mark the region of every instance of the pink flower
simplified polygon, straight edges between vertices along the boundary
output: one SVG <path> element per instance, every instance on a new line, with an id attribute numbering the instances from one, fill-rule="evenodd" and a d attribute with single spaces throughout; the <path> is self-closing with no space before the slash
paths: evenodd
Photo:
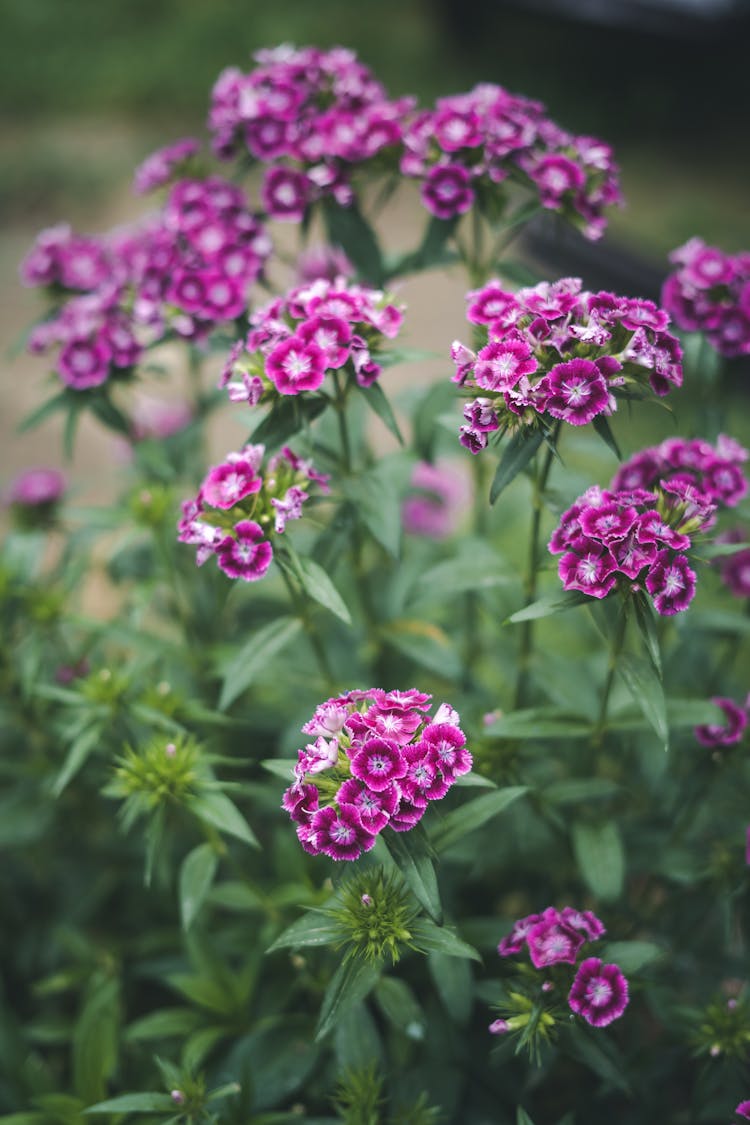
<path id="1" fill-rule="evenodd" d="M 573 1012 L 581 1016 L 591 1025 L 595 1027 L 606 1026 L 622 1015 L 628 1003 L 628 983 L 618 966 L 614 964 L 604 965 L 599 958 L 590 958 L 583 961 L 579 967 L 568 997 L 569 1006 Z"/>
<path id="2" fill-rule="evenodd" d="M 653 597 L 656 610 L 662 615 L 673 615 L 685 609 L 691 602 L 695 592 L 696 580 L 695 572 L 689 567 L 686 557 L 680 554 L 674 555 L 667 549 L 658 552 L 646 578 L 646 588 Z"/>
<path id="3" fill-rule="evenodd" d="M 211 507 L 228 510 L 247 496 L 259 491 L 262 485 L 262 479 L 256 474 L 255 467 L 248 461 L 239 457 L 211 469 L 203 484 L 201 494 L 204 501 Z"/>
<path id="4" fill-rule="evenodd" d="M 332 806 L 327 806 L 317 811 L 312 818 L 311 829 L 315 836 L 315 844 L 318 850 L 335 860 L 353 860 L 371 849 L 375 844 L 376 836 L 364 827 L 356 806 L 343 804 L 337 810 Z"/>
<path id="5" fill-rule="evenodd" d="M 733 745 L 740 741 L 748 724 L 748 714 L 746 708 L 735 703 L 732 699 L 725 697 L 712 697 L 711 701 L 725 713 L 726 723 L 722 724 L 718 723 L 701 725 L 694 728 L 694 735 L 701 744 L 708 747 L 713 747 Z"/>
<path id="6" fill-rule="evenodd" d="M 497 391 L 508 391 L 524 376 L 532 375 L 539 365 L 532 354 L 530 345 L 523 339 L 506 338 L 502 341 L 492 341 L 479 351 L 474 366 L 474 380 L 477 386 L 484 390 Z"/>
<path id="7" fill-rule="evenodd" d="M 430 171 L 421 188 L 422 199 L 429 212 L 441 219 L 448 219 L 467 212 L 474 202 L 474 192 L 470 184 L 470 175 L 462 165 L 439 165 Z"/>
<path id="8" fill-rule="evenodd" d="M 287 395 L 295 395 L 303 391 L 317 389 L 324 381 L 326 370 L 326 355 L 317 344 L 305 341 L 295 335 L 277 344 L 266 359 L 266 372 L 280 394 Z"/>
<path id="9" fill-rule="evenodd" d="M 216 550 L 217 563 L 222 570 L 232 578 L 240 578 L 246 581 L 254 581 L 263 577 L 268 569 L 273 553 L 271 544 L 264 536 L 262 528 L 255 521 L 243 520 L 234 526 L 235 537 L 229 536 L 220 543 Z"/>
<path id="10" fill-rule="evenodd" d="M 606 381 L 595 363 L 584 359 L 574 359 L 568 362 L 554 365 L 546 378 L 545 387 L 548 395 L 545 408 L 548 413 L 573 425 L 584 425 L 608 408 L 609 402 L 609 390 Z"/>
<path id="11" fill-rule="evenodd" d="M 266 173 L 261 190 L 261 198 L 268 213 L 273 219 L 299 222 L 303 219 L 310 199 L 310 184 L 304 173 L 291 168 L 276 166 L 269 169 Z"/>
<path id="12" fill-rule="evenodd" d="M 736 1114 L 746 1119 L 750 1119 L 750 1100 L 745 1100 L 740 1102 L 735 1109 Z"/>
<path id="13" fill-rule="evenodd" d="M 416 495 L 407 496 L 402 505 L 402 522 L 407 533 L 438 539 L 446 538 L 456 531 L 469 499 L 469 486 L 459 467 L 445 461 L 432 464 L 425 462 L 418 462 L 413 469 L 410 482 L 411 488 L 418 490 Z"/>
<path id="14" fill-rule="evenodd" d="M 404 777 L 406 766 L 398 743 L 385 738 L 368 738 L 351 758 L 351 771 L 353 776 L 365 782 L 368 787 L 375 791 L 387 788 L 393 780 Z"/>
<path id="15" fill-rule="evenodd" d="M 526 941 L 531 961 L 535 968 L 544 968 L 561 962 L 575 964 L 578 953 L 585 941 L 585 935 L 577 928 L 570 926 L 563 922 L 558 912 L 551 908 L 544 912 L 541 919 L 530 928 L 526 936 Z"/>
<path id="16" fill-rule="evenodd" d="M 16 477 L 7 488 L 6 502 L 24 507 L 35 508 L 51 506 L 59 502 L 63 496 L 66 486 L 65 476 L 58 470 L 49 468 L 39 467 L 26 470 Z"/>

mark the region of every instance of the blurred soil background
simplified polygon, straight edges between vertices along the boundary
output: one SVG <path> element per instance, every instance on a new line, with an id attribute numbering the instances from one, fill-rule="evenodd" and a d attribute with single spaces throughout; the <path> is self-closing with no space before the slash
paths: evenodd
<path id="1" fill-rule="evenodd" d="M 45 359 L 24 354 L 25 334 L 43 307 L 40 295 L 19 285 L 17 266 L 39 229 L 66 220 L 82 232 L 98 232 L 138 218 L 154 204 L 130 192 L 133 168 L 151 151 L 183 135 L 203 136 L 211 87 L 222 68 L 232 65 L 248 69 L 252 50 L 281 43 L 351 46 L 394 96 L 413 92 L 424 102 L 489 81 L 545 102 L 552 117 L 571 131 L 596 135 L 615 146 L 627 207 L 613 215 L 605 241 L 592 247 L 570 234 L 561 246 L 550 240 L 545 225 L 524 250 L 548 267 L 548 276 L 579 273 L 587 287 L 607 286 L 639 296 L 657 296 L 669 251 L 695 234 L 731 252 L 750 247 L 750 209 L 747 203 L 748 12 L 743 0 L 460 0 L 280 0 L 270 4 L 246 0 L 0 0 L 0 348 L 2 352 L 0 490 L 23 467 L 42 464 L 64 468 L 79 497 L 87 501 L 111 496 L 123 463 L 114 438 L 88 419 L 81 427 L 74 460 L 66 465 L 57 417 L 22 435 L 17 423 L 55 390 Z M 453 337 L 465 335 L 463 275 L 449 272 L 405 282 L 400 295 L 410 306 L 403 345 L 433 349 L 447 356 L 386 375 L 385 386 L 440 377 L 452 370 L 446 353 Z M 426 216 L 413 192 L 404 189 L 388 212 L 386 246 L 403 249 L 415 244 Z M 219 456 L 238 443 L 237 419 L 224 417 L 212 439 Z M 656 440 L 672 431 L 666 414 L 660 431 L 644 440 Z M 205 379 L 214 380 L 222 361 L 214 356 Z M 274 235 L 289 239 L 289 226 L 277 225 Z"/>

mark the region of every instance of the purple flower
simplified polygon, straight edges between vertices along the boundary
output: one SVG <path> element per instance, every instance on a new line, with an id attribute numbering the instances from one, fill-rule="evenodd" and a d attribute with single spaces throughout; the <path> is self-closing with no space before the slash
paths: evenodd
<path id="1" fill-rule="evenodd" d="M 606 381 L 595 363 L 584 359 L 574 359 L 568 362 L 555 365 L 550 371 L 546 379 L 545 388 L 548 394 L 546 409 L 548 413 L 573 425 L 585 425 L 609 406 L 610 393 Z"/>
<path id="2" fill-rule="evenodd" d="M 735 1109 L 736 1114 L 746 1119 L 750 1119 L 750 1100 L 745 1100 L 740 1102 Z"/>
<path id="3" fill-rule="evenodd" d="M 193 138 L 183 138 L 150 154 L 136 169 L 133 182 L 133 189 L 136 194 L 145 194 L 167 183 L 177 169 L 200 151 L 200 142 Z"/>
<path id="4" fill-rule="evenodd" d="M 616 964 L 603 964 L 599 958 L 588 958 L 581 963 L 571 988 L 568 998 L 569 1005 L 572 1011 L 581 1016 L 591 1025 L 595 1027 L 606 1026 L 622 1015 L 628 1003 L 628 982 Z"/>
<path id="5" fill-rule="evenodd" d="M 73 389 L 82 390 L 103 384 L 108 378 L 112 353 L 110 347 L 103 342 L 80 339 L 69 342 L 62 350 L 58 358 L 58 369 L 64 382 Z"/>
<path id="6" fill-rule="evenodd" d="M 391 783 L 377 792 L 358 779 L 350 778 L 342 784 L 336 795 L 336 801 L 339 806 L 350 805 L 357 809 L 363 827 L 374 835 L 380 832 L 388 823 L 399 807 L 400 793 L 396 783 Z"/>
<path id="7" fill-rule="evenodd" d="M 261 190 L 261 198 L 268 213 L 273 219 L 299 222 L 303 220 L 310 198 L 310 183 L 304 173 L 287 167 L 276 166 L 269 169 L 266 173 Z"/>
<path id="8" fill-rule="evenodd" d="M 479 351 L 474 367 L 474 379 L 477 386 L 485 390 L 496 391 L 508 391 L 524 376 L 532 375 L 539 365 L 532 354 L 531 347 L 524 339 L 511 339 L 500 341 L 493 341 Z"/>
<path id="9" fill-rule="evenodd" d="M 422 732 L 422 738 L 434 754 L 439 768 L 445 777 L 452 779 L 470 771 L 472 764 L 472 756 L 466 748 L 466 737 L 462 730 L 452 723 L 442 722 L 427 725 Z"/>
<path id="10" fill-rule="evenodd" d="M 686 609 L 695 594 L 696 579 L 695 572 L 689 567 L 686 557 L 680 554 L 675 555 L 667 549 L 658 552 L 646 578 L 646 588 L 653 598 L 656 611 L 662 615 L 673 615 Z"/>
<path id="11" fill-rule="evenodd" d="M 17 476 L 8 487 L 6 498 L 8 503 L 30 508 L 37 508 L 51 506 L 59 502 L 63 496 L 66 486 L 65 477 L 59 470 L 41 467 L 26 470 Z"/>
<path id="12" fill-rule="evenodd" d="M 389 739 L 379 738 L 368 738 L 351 758 L 351 771 L 353 776 L 365 782 L 368 787 L 376 791 L 387 788 L 393 780 L 404 777 L 407 767 L 398 743 Z"/>
<path id="13" fill-rule="evenodd" d="M 544 912 L 541 919 L 530 928 L 526 936 L 526 940 L 531 961 L 535 968 L 545 968 L 556 963 L 566 963 L 575 964 L 579 951 L 587 938 L 579 929 L 565 923 L 557 911 L 551 908 Z"/>
<path id="14" fill-rule="evenodd" d="M 502 939 L 497 948 L 498 954 L 504 957 L 519 953 L 522 949 L 532 927 L 541 921 L 542 916 L 537 914 L 531 914 L 514 922 L 511 932 Z"/>
<path id="15" fill-rule="evenodd" d="M 318 851 L 335 860 L 355 860 L 364 852 L 371 850 L 377 837 L 363 826 L 358 810 L 355 806 L 343 804 L 337 810 L 332 806 L 327 806 L 316 811 L 312 819 L 311 827 Z"/>
<path id="16" fill-rule="evenodd" d="M 597 940 L 607 932 L 600 919 L 589 910 L 580 911 L 570 907 L 564 907 L 561 913 L 562 920 L 566 925 L 583 933 L 588 941 Z"/>
<path id="17" fill-rule="evenodd" d="M 217 563 L 226 574 L 233 578 L 240 578 L 246 581 L 254 581 L 263 577 L 268 569 L 273 555 L 272 547 L 259 524 L 249 520 L 242 520 L 234 526 L 234 536 L 227 536 L 218 546 L 216 550 Z"/>
<path id="18" fill-rule="evenodd" d="M 711 701 L 725 713 L 726 723 L 703 724 L 694 728 L 694 735 L 701 744 L 708 747 L 715 747 L 733 745 L 740 741 L 748 723 L 748 714 L 746 708 L 735 703 L 731 698 L 723 697 L 712 697 Z"/>
<path id="19" fill-rule="evenodd" d="M 412 488 L 418 490 L 416 495 L 407 496 L 402 505 L 402 522 L 407 533 L 438 539 L 446 538 L 456 531 L 469 499 L 469 487 L 460 467 L 444 461 L 439 463 L 417 462 L 412 472 L 410 482 Z"/>
<path id="20" fill-rule="evenodd" d="M 211 507 L 227 510 L 233 507 L 249 495 L 259 491 L 263 483 L 261 477 L 257 475 L 255 466 L 248 461 L 240 458 L 229 461 L 210 470 L 203 484 L 201 492 L 202 499 Z"/>
<path id="21" fill-rule="evenodd" d="M 432 169 L 422 185 L 421 192 L 422 200 L 429 211 L 438 218 L 448 219 L 467 212 L 474 202 L 474 192 L 470 184 L 470 175 L 462 165 L 439 165 Z"/>
<path id="22" fill-rule="evenodd" d="M 558 572 L 565 590 L 579 590 L 599 599 L 604 598 L 614 587 L 616 580 L 616 563 L 610 551 L 596 541 L 583 538 L 576 546 L 575 550 L 566 552 L 561 558 L 558 565 Z"/>
<path id="23" fill-rule="evenodd" d="M 354 267 L 341 247 L 323 244 L 309 247 L 299 255 L 296 265 L 297 281 L 301 284 L 307 284 L 319 278 L 332 282 L 342 278 L 351 278 L 355 272 Z"/>
<path id="24" fill-rule="evenodd" d="M 316 390 L 324 381 L 326 370 L 326 356 L 317 344 L 307 342 L 296 336 L 281 341 L 267 357 L 266 372 L 279 393 L 285 395 L 295 395 L 303 391 Z"/>

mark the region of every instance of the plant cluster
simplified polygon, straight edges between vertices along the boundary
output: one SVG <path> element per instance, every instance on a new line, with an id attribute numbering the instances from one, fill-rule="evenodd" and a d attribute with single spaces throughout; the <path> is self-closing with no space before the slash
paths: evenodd
<path id="1" fill-rule="evenodd" d="M 52 352 L 51 395 L 25 422 L 28 427 L 61 413 L 68 453 L 85 411 L 112 432 L 123 479 L 118 495 L 86 507 L 58 469 L 29 468 L 4 489 L 7 529 L 0 557 L 0 769 L 0 894 L 7 910 L 0 936 L 0 1125 L 121 1125 L 398 1125 L 539 1125 L 691 1125 L 750 1115 L 748 940 L 748 597 L 747 418 L 731 404 L 747 296 L 746 255 L 724 255 L 691 239 L 662 300 L 587 289 L 583 278 L 543 279 L 510 245 L 528 222 L 557 218 L 597 238 L 620 191 L 610 147 L 557 126 L 541 104 L 487 83 L 426 108 L 389 94 L 352 51 L 283 45 L 220 75 L 209 100 L 209 145 L 184 137 L 146 158 L 135 174 L 135 193 L 161 192 L 160 209 L 131 228 L 91 237 L 59 224 L 42 232 L 20 268 L 23 282 L 42 288 L 46 310 L 28 335 L 31 352 Z M 423 353 L 409 340 L 409 286 L 424 274 L 437 286 L 448 269 L 465 277 L 471 340 L 452 344 L 436 316 Z M 411 193 L 422 227 L 413 245 L 385 252 L 382 205 L 395 190 Z M 437 352 L 445 376 L 420 388 L 392 381 L 391 369 Z M 244 430 L 225 455 L 211 452 L 215 420 Z M 711 410 L 704 397 L 712 346 L 734 362 L 711 367 Z"/>

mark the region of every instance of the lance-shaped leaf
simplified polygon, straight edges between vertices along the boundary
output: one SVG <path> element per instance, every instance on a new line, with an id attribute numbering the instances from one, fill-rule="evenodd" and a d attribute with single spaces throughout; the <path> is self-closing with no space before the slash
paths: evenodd
<path id="1" fill-rule="evenodd" d="M 329 240 L 332 244 L 341 246 L 356 268 L 361 281 L 380 287 L 385 280 L 385 269 L 379 244 L 375 232 L 354 203 L 344 208 L 330 198 L 325 198 L 322 205 L 323 218 Z"/>
<path id="2" fill-rule="evenodd" d="M 540 598 L 514 613 L 508 618 L 506 623 L 514 624 L 530 620 L 535 620 L 569 610 L 578 606 L 591 603 L 591 596 L 581 591 L 572 590 L 568 591 L 556 591 Z"/>
<path id="3" fill-rule="evenodd" d="M 166 1113 L 171 1113 L 175 1108 L 175 1104 L 169 1094 L 154 1092 L 141 1092 L 121 1095 L 112 1099 L 100 1102 L 88 1108 L 83 1112 L 87 1114 Z"/>
<path id="4" fill-rule="evenodd" d="M 527 787 L 519 786 L 498 789 L 475 798 L 453 809 L 439 821 L 430 834 L 430 839 L 437 852 L 445 851 L 467 834 L 479 828 L 508 807 L 527 792 Z"/>
<path id="5" fill-rule="evenodd" d="M 218 856 L 212 844 L 206 843 L 195 847 L 185 858 L 181 866 L 179 881 L 179 897 L 182 926 L 186 931 L 191 926 L 200 910 L 213 881 L 218 864 Z"/>
<path id="6" fill-rule="evenodd" d="M 375 985 L 380 975 L 380 967 L 358 958 L 349 958 L 342 962 L 331 979 L 324 995 L 316 1035 L 316 1041 L 320 1040 L 335 1026 L 338 1020 L 351 1006 L 360 1002 L 367 996 Z"/>
<path id="7" fill-rule="evenodd" d="M 341 930 L 324 914 L 318 911 L 310 910 L 284 930 L 276 939 L 268 949 L 268 953 L 284 948 L 293 948 L 328 945 L 341 938 Z"/>
<path id="8" fill-rule="evenodd" d="M 506 443 L 490 489 L 489 504 L 494 504 L 502 492 L 515 478 L 531 462 L 543 441 L 543 434 L 538 431 L 528 434 L 523 431 L 519 431 Z"/>
<path id="9" fill-rule="evenodd" d="M 442 909 L 433 859 L 434 852 L 423 829 L 418 825 L 407 832 L 399 833 L 391 831 L 384 832 L 381 837 L 387 848 L 390 855 L 410 889 L 431 918 L 440 925 L 442 921 Z"/>
<path id="10" fill-rule="evenodd" d="M 221 831 L 255 847 L 260 846 L 255 835 L 242 814 L 233 802 L 223 793 L 216 791 L 194 796 L 190 798 L 188 803 L 191 811 L 201 819 L 206 821 Z"/>
<path id="11" fill-rule="evenodd" d="M 259 672 L 265 669 L 272 657 L 282 650 L 303 629 L 300 619 L 288 616 L 282 616 L 264 626 L 249 638 L 232 660 L 225 673 L 218 706 L 220 710 L 225 710 L 249 687 Z"/>
<path id="12" fill-rule="evenodd" d="M 669 732 L 665 697 L 662 685 L 651 667 L 651 663 L 627 652 L 619 656 L 616 667 L 633 699 L 641 709 L 645 717 L 656 733 L 667 751 L 669 744 Z"/>
<path id="13" fill-rule="evenodd" d="M 574 823 L 572 836 L 574 853 L 582 876 L 591 891 L 596 897 L 605 901 L 615 901 L 622 892 L 625 870 L 625 861 L 621 837 L 616 823 L 612 820 L 593 824 L 582 822 Z"/>
<path id="14" fill-rule="evenodd" d="M 399 427 L 397 420 L 390 403 L 381 386 L 376 382 L 366 387 L 356 384 L 357 389 L 371 410 L 376 414 L 403 447 L 404 439 Z"/>
<path id="15" fill-rule="evenodd" d="M 261 420 L 252 432 L 248 440 L 251 443 L 261 443 L 270 448 L 277 448 L 294 435 L 305 428 L 326 409 L 328 402 L 327 398 L 321 395 L 315 396 L 283 396 L 275 402 L 271 409 Z"/>

